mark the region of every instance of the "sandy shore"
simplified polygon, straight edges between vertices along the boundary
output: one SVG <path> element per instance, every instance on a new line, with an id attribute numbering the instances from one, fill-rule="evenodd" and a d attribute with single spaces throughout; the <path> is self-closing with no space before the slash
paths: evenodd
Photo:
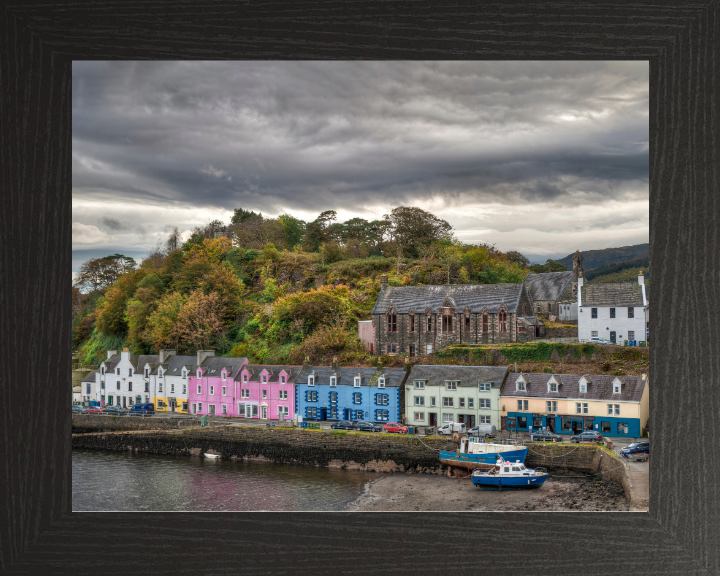
<path id="1" fill-rule="evenodd" d="M 445 476 L 396 474 L 379 478 L 370 482 L 364 494 L 348 507 L 347 511 L 582 511 L 628 511 L 629 507 L 621 486 L 596 480 L 561 478 L 549 478 L 540 489 L 505 491 L 480 490 L 473 485 L 470 479 L 452 479 Z"/>

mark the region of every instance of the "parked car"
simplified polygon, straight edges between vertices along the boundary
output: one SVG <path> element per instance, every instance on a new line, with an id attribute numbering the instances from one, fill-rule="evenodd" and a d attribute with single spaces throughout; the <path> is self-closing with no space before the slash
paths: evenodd
<path id="1" fill-rule="evenodd" d="M 632 454 L 636 454 L 645 453 L 649 454 L 649 441 L 640 441 L 638 442 L 634 442 L 625 447 L 620 450 L 620 455 L 626 456 Z"/>
<path id="2" fill-rule="evenodd" d="M 127 415 L 129 411 L 127 409 L 117 406 L 109 406 L 105 408 L 105 413 L 111 415 Z"/>
<path id="3" fill-rule="evenodd" d="M 486 424 L 480 424 L 468 430 L 468 436 L 482 437 L 487 438 L 496 436 L 497 430 L 494 425 Z"/>
<path id="4" fill-rule="evenodd" d="M 463 435 L 466 431 L 465 423 L 449 423 L 437 429 L 437 433 L 441 435 L 450 435 L 454 432 L 463 433 Z"/>
<path id="5" fill-rule="evenodd" d="M 81 406 L 77 405 L 73 405 L 72 408 L 72 413 L 74 414 L 76 413 L 83 414 L 87 413 L 87 409 Z"/>
<path id="6" fill-rule="evenodd" d="M 383 428 L 381 425 L 370 422 L 363 421 L 357 423 L 357 430 L 359 431 L 378 432 L 382 432 Z"/>
<path id="7" fill-rule="evenodd" d="M 600 433 L 592 431 L 586 431 L 579 434 L 571 436 L 569 440 L 573 443 L 592 442 L 602 442 L 602 436 Z"/>
<path id="8" fill-rule="evenodd" d="M 330 425 L 332 429 L 339 429 L 356 430 L 358 426 L 353 422 L 345 420 L 340 420 Z"/>
<path id="9" fill-rule="evenodd" d="M 538 430 L 532 432 L 531 435 L 533 441 L 552 442 L 562 442 L 564 438 L 560 435 L 554 433 L 547 430 Z"/>
<path id="10" fill-rule="evenodd" d="M 407 426 L 404 426 L 399 423 L 393 422 L 389 422 L 384 425 L 383 430 L 390 433 L 403 433 L 407 434 L 409 431 Z"/>
<path id="11" fill-rule="evenodd" d="M 597 344 L 612 344 L 612 342 L 611 341 L 601 337 L 591 337 L 589 341 L 590 343 Z"/>
<path id="12" fill-rule="evenodd" d="M 139 403 L 133 405 L 128 414 L 131 415 L 151 415 L 155 413 L 154 407 L 154 403 Z"/>
<path id="13" fill-rule="evenodd" d="M 100 406 L 91 406 L 87 408 L 86 413 L 91 414 L 100 414 L 105 413 L 105 408 L 104 408 Z"/>

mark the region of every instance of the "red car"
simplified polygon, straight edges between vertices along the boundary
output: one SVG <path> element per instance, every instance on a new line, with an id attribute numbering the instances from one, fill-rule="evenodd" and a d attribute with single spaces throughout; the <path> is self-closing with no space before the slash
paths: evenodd
<path id="1" fill-rule="evenodd" d="M 90 414 L 100 414 L 105 412 L 105 408 L 98 406 L 92 406 L 87 408 L 87 413 Z"/>
<path id="2" fill-rule="evenodd" d="M 408 433 L 408 427 L 394 422 L 390 422 L 384 425 L 384 432 L 401 433 Z"/>

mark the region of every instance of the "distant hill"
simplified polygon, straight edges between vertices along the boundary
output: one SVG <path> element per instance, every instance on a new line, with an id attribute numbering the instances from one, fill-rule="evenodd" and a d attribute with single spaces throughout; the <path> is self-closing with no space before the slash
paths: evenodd
<path id="1" fill-rule="evenodd" d="M 594 268 L 584 273 L 586 280 L 590 281 L 599 278 L 612 275 L 619 276 L 614 280 L 599 280 L 602 281 L 621 281 L 638 275 L 639 270 L 643 270 L 647 277 L 649 274 L 649 258 L 638 258 L 636 259 L 619 261 Z"/>
<path id="2" fill-rule="evenodd" d="M 642 259 L 649 259 L 649 243 L 644 244 L 599 250 L 581 251 L 583 258 L 583 270 L 586 272 L 595 268 L 620 262 Z M 572 259 L 573 253 L 556 261 L 571 270 L 572 268 Z M 633 264 L 627 263 L 631 266 Z"/>

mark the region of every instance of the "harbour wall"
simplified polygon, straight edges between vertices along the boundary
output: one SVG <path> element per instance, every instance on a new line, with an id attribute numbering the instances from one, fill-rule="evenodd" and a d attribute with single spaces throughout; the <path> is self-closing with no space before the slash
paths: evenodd
<path id="1" fill-rule="evenodd" d="M 107 415 L 81 414 L 72 414 L 72 433 L 81 433 L 123 431 L 160 430 L 167 430 L 200 426 L 200 421 L 189 418 L 147 418 L 139 416 L 127 416 L 115 417 Z"/>

